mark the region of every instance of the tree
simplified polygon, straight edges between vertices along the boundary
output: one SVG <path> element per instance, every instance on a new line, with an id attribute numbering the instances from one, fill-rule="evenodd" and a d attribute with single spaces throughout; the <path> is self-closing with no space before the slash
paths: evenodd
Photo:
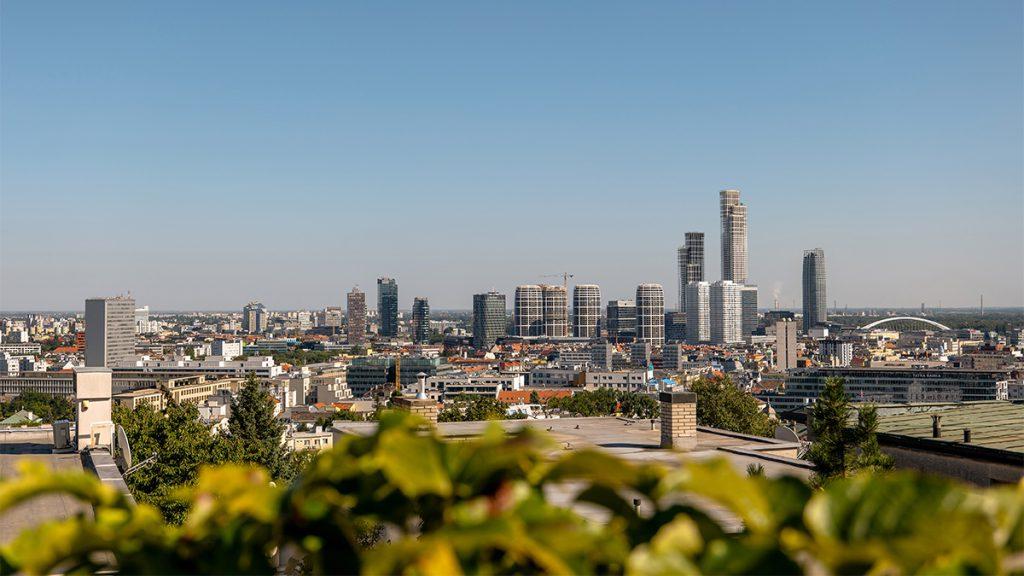
<path id="1" fill-rule="evenodd" d="M 8 402 L 0 403 L 0 418 L 4 418 L 22 410 L 30 411 L 44 423 L 51 423 L 57 420 L 65 419 L 70 420 L 74 418 L 74 407 L 70 400 L 63 396 L 53 395 L 31 390 L 23 392 Z"/>
<path id="2" fill-rule="evenodd" d="M 171 402 L 162 414 L 148 405 L 141 405 L 132 410 L 116 405 L 113 410 L 113 421 L 124 428 L 135 461 L 139 462 L 155 454 L 156 460 L 126 477 L 127 483 L 137 501 L 151 503 L 158 508 L 169 523 L 181 524 L 188 508 L 172 495 L 179 487 L 194 484 L 201 466 L 225 462 L 229 459 L 222 438 L 212 435 L 210 430 L 199 418 L 198 408 L 193 403 L 179 404 Z"/>
<path id="3" fill-rule="evenodd" d="M 530 404 L 539 404 L 541 403 L 539 395 L 537 391 L 533 390 L 530 394 L 529 400 Z"/>
<path id="4" fill-rule="evenodd" d="M 258 464 L 268 469 L 274 477 L 280 477 L 284 463 L 285 451 L 283 444 L 284 425 L 274 417 L 275 402 L 269 392 L 262 388 L 255 375 L 250 374 L 242 386 L 237 396 L 232 399 L 227 438 L 231 442 L 232 460 L 242 462 Z"/>
<path id="5" fill-rule="evenodd" d="M 509 417 L 507 410 L 509 405 L 492 397 L 472 395 L 460 395 L 445 402 L 445 405 L 438 415 L 438 422 L 480 421 L 487 420 L 518 419 L 525 417 L 520 413 Z"/>
<path id="6" fill-rule="evenodd" d="M 697 424 L 750 435 L 769 437 L 774 435 L 775 425 L 769 417 L 760 411 L 756 400 L 735 386 L 728 377 L 717 379 L 700 378 L 690 386 L 690 391 L 696 395 L 697 405 Z"/>
<path id="7" fill-rule="evenodd" d="M 873 406 L 864 406 L 858 412 L 856 426 L 849 426 L 854 410 L 849 401 L 843 378 L 827 378 L 823 389 L 810 412 L 810 428 L 814 435 L 814 440 L 807 454 L 807 459 L 814 463 L 816 469 L 815 484 L 823 484 L 833 479 L 847 476 L 861 470 L 887 470 L 893 466 L 892 458 L 882 453 L 877 442 L 877 412 Z"/>

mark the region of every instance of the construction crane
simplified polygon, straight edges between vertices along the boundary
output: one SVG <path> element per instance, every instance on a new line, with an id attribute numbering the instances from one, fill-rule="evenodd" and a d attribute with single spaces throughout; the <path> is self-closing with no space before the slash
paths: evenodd
<path id="1" fill-rule="evenodd" d="M 547 278 L 552 278 L 563 277 L 563 286 L 567 292 L 568 279 L 574 278 L 574 274 L 566 272 L 562 272 L 564 273 L 543 275 L 540 277 Z"/>

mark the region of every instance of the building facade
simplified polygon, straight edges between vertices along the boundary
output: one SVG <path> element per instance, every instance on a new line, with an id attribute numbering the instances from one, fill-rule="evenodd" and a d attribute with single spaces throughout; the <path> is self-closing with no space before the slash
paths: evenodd
<path id="1" fill-rule="evenodd" d="M 521 285 L 516 288 L 514 298 L 514 335 L 523 337 L 542 336 L 544 332 L 543 299 L 541 286 L 535 285 Z"/>
<path id="2" fill-rule="evenodd" d="M 638 342 L 647 343 L 660 347 L 664 342 L 664 292 L 661 284 L 647 283 L 638 286 L 636 290 L 636 338 Z"/>
<path id="3" fill-rule="evenodd" d="M 358 287 L 354 287 L 347 295 L 347 340 L 350 345 L 361 345 L 365 343 L 366 337 L 366 305 L 365 294 Z"/>
<path id="4" fill-rule="evenodd" d="M 568 300 L 566 287 L 557 285 L 543 285 L 542 290 L 542 301 L 544 332 L 544 336 L 551 338 L 563 338 L 568 336 Z"/>
<path id="5" fill-rule="evenodd" d="M 827 322 L 827 305 L 826 282 L 825 257 L 822 249 L 806 250 L 803 256 L 802 283 L 803 287 L 803 329 L 805 333 L 813 327 Z"/>
<path id="6" fill-rule="evenodd" d="M 473 295 L 473 344 L 476 349 L 488 349 L 494 345 L 497 339 L 505 335 L 506 327 L 506 306 L 505 295 L 494 292 Z"/>
<path id="7" fill-rule="evenodd" d="M 755 285 L 744 285 L 740 287 L 741 307 L 741 337 L 747 340 L 758 327 L 758 287 Z"/>
<path id="8" fill-rule="evenodd" d="M 776 345 L 776 354 L 775 356 L 776 368 L 781 371 L 786 371 L 797 367 L 797 325 L 795 321 L 788 319 L 779 320 L 775 323 Z"/>
<path id="9" fill-rule="evenodd" d="M 573 336 L 579 338 L 595 338 L 599 336 L 599 325 L 601 313 L 601 296 L 599 286 L 590 284 L 582 284 L 574 286 L 573 299 Z"/>
<path id="10" fill-rule="evenodd" d="M 635 338 L 636 332 L 636 304 L 634 300 L 610 300 L 607 306 L 607 334 L 609 339 L 619 342 L 626 342 L 631 341 Z"/>
<path id="11" fill-rule="evenodd" d="M 686 232 L 685 237 L 685 244 L 679 248 L 677 253 L 679 281 L 678 290 L 678 311 L 685 313 L 685 286 L 692 282 L 699 282 L 704 280 L 704 232 Z"/>
<path id="12" fill-rule="evenodd" d="M 269 324 L 269 314 L 265 306 L 261 303 L 253 300 L 243 307 L 242 314 L 242 331 L 252 334 L 261 334 L 267 331 Z"/>
<path id="13" fill-rule="evenodd" d="M 736 190 L 721 190 L 720 197 L 721 234 L 722 258 L 722 279 L 732 281 L 736 283 L 743 283 L 747 282 L 748 255 L 747 207 L 740 202 L 740 192 Z"/>
<path id="14" fill-rule="evenodd" d="M 136 333 L 135 320 L 135 300 L 129 297 L 118 296 L 109 298 L 89 298 L 85 302 L 86 342 L 85 362 L 87 367 L 112 367 L 124 362 L 134 361 Z"/>
<path id="15" fill-rule="evenodd" d="M 379 335 L 383 337 L 393 338 L 398 336 L 398 288 L 397 283 L 394 279 L 386 277 L 378 278 L 377 284 L 378 288 L 378 309 Z"/>
<path id="16" fill-rule="evenodd" d="M 740 285 L 728 280 L 722 280 L 710 284 L 709 289 L 710 317 L 710 340 L 712 344 L 732 344 L 742 342 L 742 305 Z"/>
<path id="17" fill-rule="evenodd" d="M 412 338 L 414 343 L 420 344 L 424 344 L 429 341 L 430 331 L 430 311 L 428 299 L 424 297 L 418 297 L 414 299 L 412 311 Z"/>
<path id="18" fill-rule="evenodd" d="M 710 284 L 703 281 L 689 283 L 686 287 L 686 313 L 687 317 L 686 326 L 686 343 L 694 345 L 710 341 L 710 302 L 709 298 Z"/>

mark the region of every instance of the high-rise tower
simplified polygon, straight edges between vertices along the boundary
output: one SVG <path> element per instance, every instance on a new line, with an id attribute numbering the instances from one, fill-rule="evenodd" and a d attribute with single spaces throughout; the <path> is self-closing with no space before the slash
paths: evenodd
<path id="1" fill-rule="evenodd" d="M 536 285 L 521 285 L 516 288 L 514 299 L 514 335 L 522 337 L 541 336 L 544 332 L 542 287 Z"/>
<path id="2" fill-rule="evenodd" d="M 631 341 L 635 338 L 636 332 L 636 303 L 632 300 L 613 300 L 608 302 L 607 307 L 607 335 L 609 339 L 615 342 L 626 342 Z"/>
<path id="3" fill-rule="evenodd" d="M 741 285 L 727 280 L 710 283 L 709 292 L 710 314 L 710 341 L 714 344 L 729 344 L 742 342 L 742 308 Z"/>
<path id="4" fill-rule="evenodd" d="M 366 333 L 366 307 L 365 294 L 358 287 L 354 287 L 347 295 L 347 340 L 350 345 L 360 345 L 365 343 Z"/>
<path id="5" fill-rule="evenodd" d="M 506 321 L 506 312 L 505 295 L 495 292 L 473 295 L 473 344 L 476 349 L 487 349 L 494 345 L 498 338 L 505 335 Z"/>
<path id="6" fill-rule="evenodd" d="M 252 334 L 260 334 L 267 331 L 269 323 L 269 316 L 266 308 L 261 302 L 252 301 L 243 307 L 242 318 L 242 331 Z"/>
<path id="7" fill-rule="evenodd" d="M 601 314 L 601 298 L 599 286 L 590 284 L 581 284 L 574 287 L 573 298 L 573 336 L 580 338 L 594 338 L 599 336 L 599 322 Z"/>
<path id="8" fill-rule="evenodd" d="M 566 287 L 558 285 L 543 285 L 542 291 L 544 335 L 550 338 L 559 338 L 568 336 L 568 301 Z"/>
<path id="9" fill-rule="evenodd" d="M 679 290 L 679 311 L 685 313 L 686 309 L 685 302 L 685 286 L 691 282 L 699 282 L 704 280 L 704 232 L 686 232 L 685 237 L 685 244 L 679 248 L 677 254 L 678 258 Z"/>
<path id="10" fill-rule="evenodd" d="M 802 280 L 803 290 L 803 329 L 806 334 L 811 327 L 827 322 L 827 304 L 825 258 L 822 248 L 804 251 Z"/>
<path id="11" fill-rule="evenodd" d="M 732 281 L 736 283 L 743 283 L 747 282 L 748 263 L 747 207 L 740 202 L 740 192 L 736 190 L 721 190 L 720 195 L 722 265 L 722 279 Z"/>
<path id="12" fill-rule="evenodd" d="M 85 359 L 87 367 L 113 367 L 120 363 L 134 359 L 136 334 L 135 325 L 135 301 L 130 297 L 119 296 L 108 298 L 90 298 L 85 301 L 86 347 Z"/>
<path id="13" fill-rule="evenodd" d="M 391 278 L 383 277 L 378 279 L 378 316 L 380 324 L 379 335 L 385 337 L 397 337 L 398 333 L 398 289 L 397 282 Z"/>
<path id="14" fill-rule="evenodd" d="M 639 285 L 636 290 L 636 342 L 647 343 L 659 346 L 664 343 L 664 291 L 660 284 L 647 283 Z"/>
<path id="15" fill-rule="evenodd" d="M 424 297 L 414 297 L 412 312 L 412 338 L 414 343 L 419 344 L 424 344 L 429 341 L 430 329 L 430 311 L 428 299 Z"/>
<path id="16" fill-rule="evenodd" d="M 686 287 L 686 312 L 687 316 L 686 327 L 686 342 L 693 345 L 708 342 L 710 338 L 710 311 L 709 290 L 710 286 L 707 281 L 689 283 Z"/>

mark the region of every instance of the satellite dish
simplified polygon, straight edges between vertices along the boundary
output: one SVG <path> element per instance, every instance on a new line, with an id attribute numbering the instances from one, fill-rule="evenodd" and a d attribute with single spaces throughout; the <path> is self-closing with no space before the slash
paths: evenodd
<path id="1" fill-rule="evenodd" d="M 132 455 L 130 446 L 124 430 L 121 425 L 116 425 L 116 435 L 115 452 L 117 461 L 122 470 L 128 470 L 132 465 Z"/>
<path id="2" fill-rule="evenodd" d="M 799 437 L 795 431 L 785 426 L 776 426 L 776 428 L 774 436 L 776 439 L 791 442 L 800 442 Z"/>

